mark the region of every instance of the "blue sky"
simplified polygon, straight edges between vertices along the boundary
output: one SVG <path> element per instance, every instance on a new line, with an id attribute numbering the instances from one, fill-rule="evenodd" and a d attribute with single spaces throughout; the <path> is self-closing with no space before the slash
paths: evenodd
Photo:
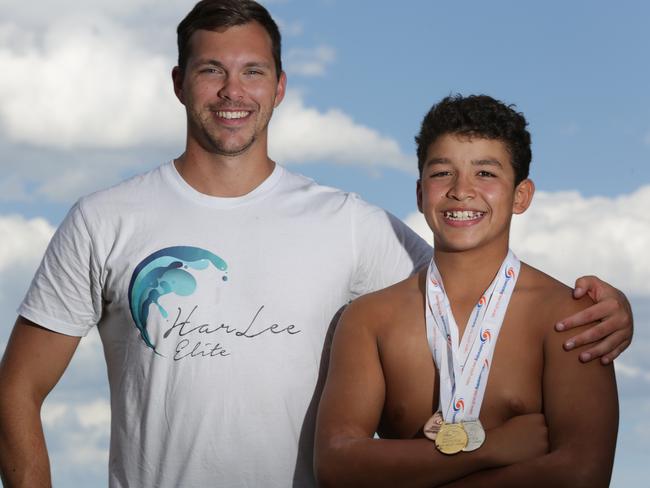
<path id="1" fill-rule="evenodd" d="M 429 105 L 449 93 L 486 93 L 514 104 L 528 117 L 533 138 L 532 176 L 539 191 L 531 210 L 513 225 L 513 247 L 521 258 L 568 282 L 585 273 L 595 273 L 613 282 L 631 297 L 636 317 L 636 342 L 617 364 L 621 407 L 621 425 L 613 486 L 635 485 L 650 472 L 642 457 L 650 448 L 650 329 L 650 259 L 647 252 L 650 236 L 650 138 L 650 70 L 648 63 L 650 5 L 641 1 L 464 2 L 340 0 L 278 0 L 265 2 L 284 32 L 284 64 L 289 76 L 289 94 L 271 122 L 271 154 L 277 161 L 320 182 L 355 192 L 393 212 L 426 236 L 426 229 L 416 213 L 414 136 Z M 169 160 L 183 151 L 184 113 L 173 95 L 169 73 L 175 61 L 175 27 L 194 2 L 150 0 L 55 0 L 35 9 L 27 2 L 0 0 L 0 182 L 0 318 L 0 350 L 4 349 L 17 306 L 53 230 L 77 197 Z M 69 371 L 46 405 L 45 418 L 55 480 L 62 486 L 105 485 L 105 460 L 108 437 L 107 396 L 101 349 L 96 335 L 85 339 Z"/>

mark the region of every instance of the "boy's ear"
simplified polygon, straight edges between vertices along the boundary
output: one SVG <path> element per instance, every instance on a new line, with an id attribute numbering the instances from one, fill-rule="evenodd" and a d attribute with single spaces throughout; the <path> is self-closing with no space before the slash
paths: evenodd
<path id="1" fill-rule="evenodd" d="M 532 201 L 535 190 L 535 186 L 532 180 L 528 179 L 525 179 L 518 184 L 515 188 L 513 207 L 513 214 L 521 214 L 527 210 Z"/>
<path id="2" fill-rule="evenodd" d="M 416 185 L 416 189 L 417 207 L 421 214 L 422 212 L 423 214 L 422 199 L 422 194 L 421 179 L 418 179 Z"/>

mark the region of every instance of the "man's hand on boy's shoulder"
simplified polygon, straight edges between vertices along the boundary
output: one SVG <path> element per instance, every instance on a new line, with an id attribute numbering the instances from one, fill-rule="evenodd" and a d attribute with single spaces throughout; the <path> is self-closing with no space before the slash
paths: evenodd
<path id="1" fill-rule="evenodd" d="M 587 295 L 593 300 L 595 304 L 558 322 L 555 327 L 559 332 L 592 322 L 599 322 L 595 325 L 563 343 L 566 350 L 571 350 L 583 345 L 593 343 L 593 347 L 581 352 L 579 357 L 582 362 L 587 362 L 599 357 L 602 364 L 609 364 L 617 357 L 630 345 L 633 334 L 633 317 L 631 307 L 625 295 L 619 290 L 594 276 L 585 276 L 576 280 L 573 296 L 577 299 Z"/>

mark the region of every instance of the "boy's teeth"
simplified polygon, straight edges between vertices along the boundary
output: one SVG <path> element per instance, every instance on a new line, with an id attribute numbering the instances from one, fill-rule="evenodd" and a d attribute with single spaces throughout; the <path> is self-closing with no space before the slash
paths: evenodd
<path id="1" fill-rule="evenodd" d="M 444 214 L 446 218 L 453 220 L 472 220 L 477 219 L 483 216 L 485 212 L 480 212 L 468 210 L 463 211 L 446 211 Z"/>
<path id="2" fill-rule="evenodd" d="M 237 119 L 245 117 L 248 115 L 248 112 L 246 111 L 230 112 L 232 111 L 218 111 L 217 116 L 227 119 Z"/>

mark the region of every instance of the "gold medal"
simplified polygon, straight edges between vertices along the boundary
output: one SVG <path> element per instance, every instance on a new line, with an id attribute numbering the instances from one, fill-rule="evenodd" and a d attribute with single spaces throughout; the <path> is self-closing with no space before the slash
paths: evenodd
<path id="1" fill-rule="evenodd" d="M 465 452 L 470 452 L 475 450 L 482 446 L 485 440 L 486 436 L 485 432 L 479 419 L 471 421 L 463 421 L 462 424 L 465 431 L 468 437 L 468 441 L 466 446 L 462 450 Z"/>
<path id="2" fill-rule="evenodd" d="M 439 431 L 436 436 L 435 441 L 436 448 L 443 454 L 451 455 L 462 451 L 467 446 L 468 438 L 467 434 L 463 428 L 462 424 L 458 423 L 453 424 L 447 423 L 443 423 L 441 426 Z"/>
<path id="3" fill-rule="evenodd" d="M 430 417 L 428 421 L 424 424 L 423 431 L 424 435 L 430 440 L 435 441 L 437 435 L 444 421 L 443 420 L 441 412 L 437 411 L 434 415 Z"/>

